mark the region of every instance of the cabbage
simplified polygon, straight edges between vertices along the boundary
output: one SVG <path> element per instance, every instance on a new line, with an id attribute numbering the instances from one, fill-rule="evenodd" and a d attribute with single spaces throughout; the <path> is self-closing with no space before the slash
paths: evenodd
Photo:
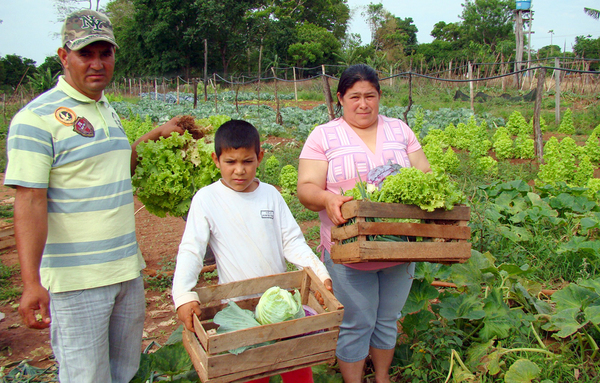
<path id="1" fill-rule="evenodd" d="M 255 316 L 257 321 L 262 325 L 281 322 L 292 319 L 303 318 L 305 314 L 301 301 L 300 295 L 297 289 L 293 294 L 286 290 L 275 286 L 266 290 L 261 297 L 255 309 Z"/>
<path id="2" fill-rule="evenodd" d="M 230 301 L 227 307 L 217 313 L 212 321 L 220 326 L 216 329 L 218 334 L 259 326 L 260 324 L 255 318 L 252 311 L 240 308 L 235 302 Z M 248 349 L 274 343 L 273 341 L 270 341 L 250 346 L 245 346 L 230 350 L 228 351 L 231 353 L 237 355 Z"/>

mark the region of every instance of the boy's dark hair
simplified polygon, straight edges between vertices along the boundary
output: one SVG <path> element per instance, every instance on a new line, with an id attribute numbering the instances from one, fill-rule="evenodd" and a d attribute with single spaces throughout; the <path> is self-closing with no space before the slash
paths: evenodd
<path id="1" fill-rule="evenodd" d="M 243 120 L 230 120 L 221 125 L 216 131 L 214 140 L 215 152 L 217 158 L 219 158 L 223 150 L 232 149 L 246 148 L 255 150 L 258 157 L 260 150 L 260 137 L 256 128 L 248 122 Z"/>

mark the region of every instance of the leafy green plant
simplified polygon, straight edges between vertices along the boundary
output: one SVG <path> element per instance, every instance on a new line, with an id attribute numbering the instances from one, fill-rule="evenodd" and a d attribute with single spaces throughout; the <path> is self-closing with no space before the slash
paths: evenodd
<path id="1" fill-rule="evenodd" d="M 297 191 L 298 173 L 296 169 L 293 165 L 286 165 L 281 168 L 279 179 L 279 185 L 281 188 L 281 192 L 284 193 L 295 195 Z"/>
<path id="2" fill-rule="evenodd" d="M 174 132 L 170 137 L 157 140 L 140 143 L 137 150 L 139 159 L 135 174 L 132 178 L 132 183 L 136 190 L 137 197 L 145 204 L 148 211 L 163 218 L 167 214 L 176 217 L 186 216 L 193 196 L 201 187 L 206 186 L 219 179 L 220 173 L 210 156 L 213 150 L 212 145 L 206 144 L 204 138 L 196 141 L 187 130 L 182 136 Z"/>
<path id="3" fill-rule="evenodd" d="M 572 112 L 570 108 L 567 108 L 567 109 L 564 113 L 559 126 L 558 131 L 559 133 L 563 133 L 569 135 L 575 134 L 575 128 L 573 123 L 573 119 Z"/>
<path id="4" fill-rule="evenodd" d="M 280 163 L 278 159 L 275 155 L 271 155 L 265 162 L 263 174 L 263 181 L 270 184 L 277 185 L 279 176 L 280 172 Z"/>

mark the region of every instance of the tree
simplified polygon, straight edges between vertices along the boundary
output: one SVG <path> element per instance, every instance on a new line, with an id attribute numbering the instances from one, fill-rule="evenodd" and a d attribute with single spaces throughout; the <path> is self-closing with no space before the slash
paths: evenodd
<path id="1" fill-rule="evenodd" d="M 54 7 L 56 12 L 58 16 L 58 20 L 61 22 L 70 14 L 73 12 L 83 8 L 92 9 L 96 11 L 100 11 L 100 0 L 54 0 Z"/>
<path id="2" fill-rule="evenodd" d="M 538 50 L 537 54 L 538 58 L 546 58 L 553 57 L 560 54 L 561 50 L 560 46 L 556 45 L 550 45 L 542 47 Z"/>
<path id="3" fill-rule="evenodd" d="M 195 0 L 162 0 L 158 2 L 154 0 L 133 0 L 135 11 L 133 17 L 133 25 L 129 32 L 133 34 L 127 42 L 132 44 L 137 56 L 142 60 L 142 67 L 137 70 L 147 70 L 145 74 L 166 75 L 179 72 L 182 68 L 188 78 L 192 64 L 197 62 L 200 56 L 202 37 L 197 24 L 198 14 L 198 7 Z"/>
<path id="4" fill-rule="evenodd" d="M 389 12 L 382 7 L 384 6 L 380 3 L 376 4 L 370 3 L 366 8 L 361 14 L 364 18 L 365 16 L 371 32 L 371 37 L 372 41 L 375 41 L 375 36 L 377 31 L 385 20 Z"/>
<path id="5" fill-rule="evenodd" d="M 10 89 L 14 90 L 20 85 L 25 85 L 27 81 L 26 75 L 34 75 L 36 72 L 35 61 L 31 59 L 26 58 L 16 55 L 6 55 L 4 58 L 0 59 L 4 68 L 4 82 L 0 85 L 5 85 Z"/>
<path id="6" fill-rule="evenodd" d="M 439 21 L 439 22 L 435 24 L 430 34 L 434 39 L 443 41 L 452 42 L 457 41 L 460 39 L 462 32 L 460 23 L 447 23 L 443 21 Z"/>
<path id="7" fill-rule="evenodd" d="M 336 55 L 338 64 L 345 66 L 366 62 L 367 58 L 373 56 L 375 51 L 374 50 L 373 45 L 363 45 L 359 34 L 348 34 L 342 41 L 342 45 L 340 51 Z"/>
<path id="8" fill-rule="evenodd" d="M 463 20 L 461 25 L 464 33 L 462 37 L 477 43 L 489 45 L 494 50 L 496 46 L 500 41 L 514 39 L 513 13 L 514 5 L 514 0 L 466 0 L 463 5 L 463 11 L 460 17 Z"/>
<path id="9" fill-rule="evenodd" d="M 594 39 L 589 35 L 587 36 L 577 36 L 575 40 L 575 44 L 573 50 L 577 56 L 581 58 L 596 59 L 600 59 L 600 38 Z M 593 62 L 589 65 L 591 70 L 597 70 L 600 66 L 599 62 Z"/>
<path id="10" fill-rule="evenodd" d="M 416 50 L 417 42 L 417 36 L 418 28 L 413 24 L 413 18 L 408 18 L 402 19 L 393 15 L 388 13 L 385 20 L 375 34 L 376 46 L 386 53 L 387 57 L 390 62 L 395 62 L 401 59 L 402 56 L 411 54 Z"/>
<path id="11" fill-rule="evenodd" d="M 584 12 L 593 18 L 597 20 L 600 18 L 600 10 L 584 7 Z"/>
<path id="12" fill-rule="evenodd" d="M 339 52 L 341 45 L 332 33 L 323 28 L 307 22 L 298 26 L 297 31 L 297 43 L 293 44 L 289 47 L 288 52 L 297 66 L 316 65 L 333 60 Z"/>

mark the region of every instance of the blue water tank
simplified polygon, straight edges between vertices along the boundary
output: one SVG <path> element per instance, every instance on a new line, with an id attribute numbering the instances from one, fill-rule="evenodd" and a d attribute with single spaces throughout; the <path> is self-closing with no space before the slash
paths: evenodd
<path id="1" fill-rule="evenodd" d="M 517 0 L 516 3 L 516 10 L 529 10 L 531 6 L 531 1 L 521 1 Z"/>

